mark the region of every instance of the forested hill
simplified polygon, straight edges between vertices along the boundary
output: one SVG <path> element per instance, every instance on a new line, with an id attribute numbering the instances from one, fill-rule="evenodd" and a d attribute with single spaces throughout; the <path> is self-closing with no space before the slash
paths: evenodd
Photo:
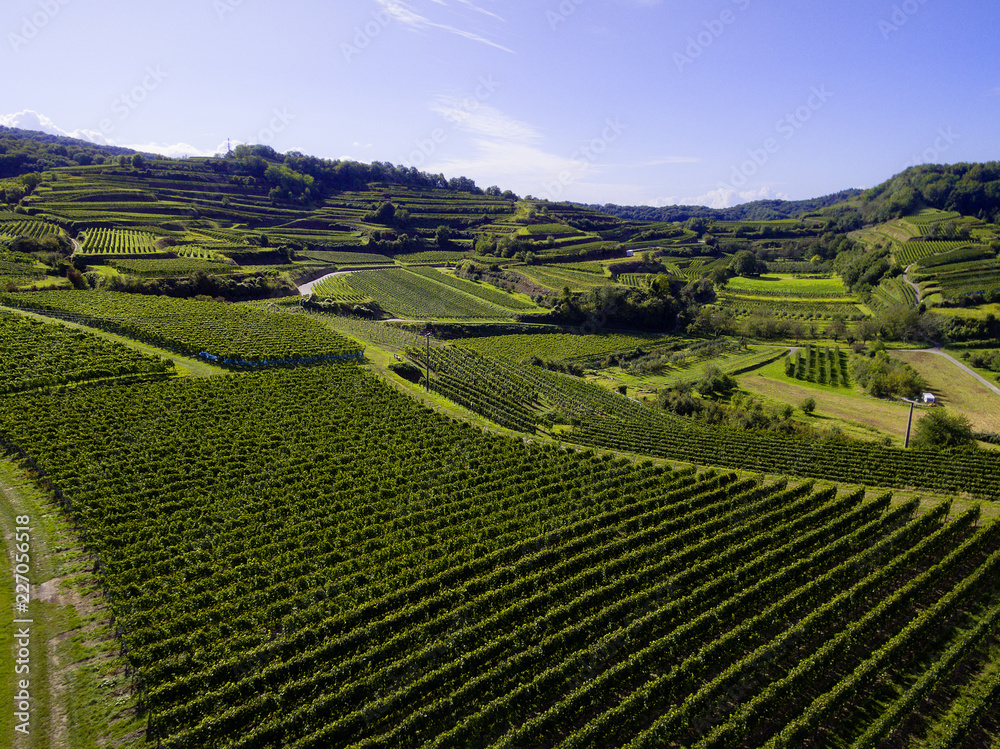
<path id="1" fill-rule="evenodd" d="M 126 148 L 99 145 L 83 140 L 40 132 L 0 126 L 0 179 L 11 178 L 35 172 L 43 172 L 51 168 L 69 166 L 84 166 L 92 164 L 102 164 L 115 157 L 133 155 L 136 151 Z"/>
<path id="2" fill-rule="evenodd" d="M 282 155 L 267 145 L 238 145 L 217 163 L 218 167 L 275 189 L 275 197 L 305 203 L 316 201 L 337 190 L 366 189 L 371 182 L 415 188 L 443 188 L 475 194 L 484 194 L 515 201 L 518 197 L 509 190 L 503 191 L 498 187 L 479 188 L 472 179 L 463 176 L 447 178 L 442 174 L 426 173 L 411 167 L 376 161 L 369 164 L 345 160 L 323 159 L 293 151 Z M 61 167 L 100 165 L 133 158 L 138 152 L 124 148 L 96 145 L 83 140 L 0 126 L 0 179 L 8 179 Z M 146 160 L 166 159 L 152 154 L 140 154 L 139 166 Z"/>
<path id="3" fill-rule="evenodd" d="M 1000 222 L 1000 161 L 982 163 L 962 163 L 951 165 L 923 165 L 910 168 L 862 194 L 859 209 L 862 221 L 867 224 L 880 223 L 912 214 L 921 208 L 933 208 L 975 217 L 991 223 Z"/>
<path id="4" fill-rule="evenodd" d="M 646 206 L 592 205 L 588 207 L 625 219 L 643 221 L 661 221 L 665 222 L 684 221 L 690 218 L 704 218 L 722 221 L 763 221 L 793 218 L 841 203 L 863 194 L 861 189 L 850 189 L 815 199 L 796 201 L 774 200 L 761 200 L 723 209 L 715 209 L 703 206 L 668 206 L 658 207 Z"/>

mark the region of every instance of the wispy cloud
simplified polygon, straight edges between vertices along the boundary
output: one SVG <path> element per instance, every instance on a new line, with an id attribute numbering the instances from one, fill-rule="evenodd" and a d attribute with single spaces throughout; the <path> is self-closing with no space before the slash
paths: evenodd
<path id="1" fill-rule="evenodd" d="M 541 140 L 541 135 L 533 126 L 510 117 L 492 106 L 476 102 L 475 107 L 470 107 L 466 101 L 458 98 L 442 96 L 432 105 L 431 109 L 458 128 L 474 136 L 526 143 Z"/>
<path id="2" fill-rule="evenodd" d="M 427 16 L 417 12 L 412 5 L 404 0 L 374 0 L 382 9 L 386 13 L 395 20 L 416 30 L 438 29 L 509 53 L 514 54 L 513 50 L 476 33 L 459 28 L 453 25 L 433 20 Z M 469 0 L 458 0 L 461 5 L 497 20 L 503 21 L 501 17 L 476 5 Z M 434 4 L 445 7 L 449 7 L 448 3 L 443 0 L 430 0 Z"/>

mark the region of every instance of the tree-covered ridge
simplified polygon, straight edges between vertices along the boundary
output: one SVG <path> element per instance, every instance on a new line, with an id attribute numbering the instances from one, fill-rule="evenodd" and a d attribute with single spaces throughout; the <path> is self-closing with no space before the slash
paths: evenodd
<path id="1" fill-rule="evenodd" d="M 58 167 L 97 164 L 102 164 L 112 158 L 123 156 L 131 156 L 136 153 L 133 149 L 93 144 L 87 141 L 40 132 L 0 126 L 0 179 L 7 179 L 34 172 L 41 172 Z"/>
<path id="2" fill-rule="evenodd" d="M 867 191 L 860 197 L 860 213 L 865 223 L 879 223 L 910 215 L 921 208 L 928 207 L 974 217 L 993 223 L 1000 223 L 1000 161 L 981 163 L 962 163 L 950 165 L 923 165 L 910 168 L 878 186 Z"/>
<path id="3" fill-rule="evenodd" d="M 793 218 L 838 204 L 860 195 L 862 191 L 858 189 L 848 189 L 833 194 L 813 199 L 795 201 L 779 200 L 760 200 L 722 209 L 716 209 L 703 206 L 679 205 L 655 207 L 651 206 L 622 206 L 613 204 L 595 205 L 590 206 L 608 214 L 631 220 L 642 221 L 670 222 L 685 221 L 692 218 L 701 218 L 722 221 L 766 221 Z"/>

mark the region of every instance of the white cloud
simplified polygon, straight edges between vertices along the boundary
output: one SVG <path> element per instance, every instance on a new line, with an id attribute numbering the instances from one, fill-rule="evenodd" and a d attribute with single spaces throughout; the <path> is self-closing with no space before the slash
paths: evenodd
<path id="1" fill-rule="evenodd" d="M 51 135 L 81 139 L 99 145 L 116 145 L 99 131 L 85 130 L 66 131 L 60 128 L 48 117 L 32 110 L 25 110 L 20 112 L 0 116 L 0 124 L 10 127 L 43 132 Z"/>
<path id="2" fill-rule="evenodd" d="M 38 131 L 57 136 L 79 139 L 100 146 L 118 146 L 148 153 L 154 153 L 176 158 L 194 156 L 210 156 L 226 150 L 226 144 L 222 143 L 218 148 L 209 151 L 184 143 L 169 144 L 147 143 L 126 143 L 113 141 L 99 131 L 84 129 L 67 131 L 59 127 L 46 115 L 30 110 L 0 116 L 0 125 L 22 129 Z"/>
<path id="3" fill-rule="evenodd" d="M 762 186 L 755 190 L 737 191 L 733 189 L 721 187 L 701 195 L 690 197 L 667 197 L 655 198 L 648 205 L 657 206 L 683 205 L 702 206 L 718 209 L 733 207 L 744 203 L 762 200 L 789 200 L 789 195 L 782 193 L 774 193 L 769 186 Z"/>
<path id="4" fill-rule="evenodd" d="M 513 50 L 473 32 L 464 30 L 450 24 L 437 22 L 415 11 L 411 5 L 403 0 L 374 0 L 391 18 L 416 30 L 437 29 L 513 54 Z M 500 17 L 475 5 L 467 0 L 458 0 L 463 5 L 502 21 Z M 435 4 L 446 7 L 449 5 L 443 0 L 432 0 Z"/>

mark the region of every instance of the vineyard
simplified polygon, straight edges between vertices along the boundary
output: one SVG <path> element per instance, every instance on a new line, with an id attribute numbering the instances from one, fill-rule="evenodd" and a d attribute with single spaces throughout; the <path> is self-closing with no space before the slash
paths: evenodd
<path id="1" fill-rule="evenodd" d="M 738 316 L 761 314 L 784 318 L 804 320 L 817 319 L 831 319 L 839 316 L 849 320 L 860 320 L 867 317 L 853 300 L 841 302 L 785 299 L 779 296 L 771 299 L 740 295 L 726 291 L 720 294 L 715 304 L 719 308 L 729 310 Z"/>
<path id="2" fill-rule="evenodd" d="M 86 232 L 82 244 L 82 250 L 84 254 L 106 254 L 117 255 L 150 254 L 158 251 L 155 245 L 155 238 L 151 233 L 126 229 L 104 229 L 91 229 Z"/>
<path id="3" fill-rule="evenodd" d="M 886 278 L 876 287 L 872 291 L 872 303 L 877 307 L 892 307 L 898 305 L 910 307 L 916 306 L 917 302 L 916 290 L 902 278 L 898 277 Z"/>
<path id="4" fill-rule="evenodd" d="M 313 293 L 322 298 L 334 299 L 338 301 L 357 302 L 369 301 L 369 297 L 356 291 L 349 283 L 345 274 L 328 276 L 313 286 Z"/>
<path id="5" fill-rule="evenodd" d="M 849 387 L 851 383 L 848 367 L 848 354 L 839 348 L 808 345 L 804 350 L 800 349 L 786 362 L 785 369 L 786 375 L 796 379 L 824 385 L 830 385 L 838 387 Z"/>
<path id="6" fill-rule="evenodd" d="M 550 412 L 556 423 L 570 421 L 573 428 L 557 432 L 559 439 L 583 445 L 686 462 L 879 486 L 967 493 L 995 500 L 1000 499 L 1000 465 L 990 453 L 958 453 L 942 463 L 935 451 L 905 450 L 874 443 L 831 440 L 818 441 L 807 437 L 702 424 L 653 409 L 575 377 L 482 356 L 470 359 L 471 351 L 462 364 L 462 378 L 466 386 L 478 391 L 475 396 L 462 395 L 464 406 L 502 425 L 512 426 L 525 421 L 525 412 L 537 423 Z M 783 356 L 782 349 L 764 349 L 737 355 L 720 367 L 737 374 Z M 719 362 L 705 361 L 699 369 L 677 370 L 673 380 L 694 380 L 707 366 L 719 366 Z M 833 377 L 831 364 L 820 365 L 817 348 L 816 378 L 821 365 L 828 380 Z M 837 383 L 848 382 L 840 362 L 837 366 Z M 415 362 L 423 362 L 423 352 L 418 349 L 410 351 Z M 439 352 L 433 361 L 448 362 L 447 355 Z M 449 397 L 452 390 L 442 387 L 441 393 Z M 526 399 L 524 392 L 536 393 L 536 397 Z"/>
<path id="7" fill-rule="evenodd" d="M 452 319 L 461 318 L 484 319 L 511 319 L 513 315 L 511 311 L 423 277 L 410 270 L 400 268 L 350 273 L 347 282 L 358 294 L 375 300 L 381 307 L 397 317 L 423 319 Z"/>
<path id="8" fill-rule="evenodd" d="M 120 272 L 133 275 L 157 277 L 165 276 L 192 275 L 199 272 L 218 274 L 230 273 L 239 269 L 235 267 L 207 259 L 189 258 L 120 258 L 109 261 L 110 265 Z"/>
<path id="9" fill-rule="evenodd" d="M 0 235 L 4 235 L 12 237 L 25 237 L 39 239 L 49 235 L 58 234 L 60 231 L 58 227 L 43 221 L 19 218 L 16 220 L 6 220 L 0 221 Z"/>
<path id="10" fill-rule="evenodd" d="M 921 735 L 928 725 L 961 736 L 995 710 L 997 691 L 988 649 L 999 621 L 1000 524 L 979 525 L 976 510 L 950 517 L 948 504 L 917 516 L 915 500 L 892 507 L 888 498 L 714 473 L 694 474 L 498 438 L 434 415 L 355 368 L 324 367 L 118 388 L 94 399 L 78 393 L 24 396 L 0 414 L 0 439 L 29 456 L 66 509 L 83 525 L 141 691 L 151 739 L 166 749 L 255 747 L 800 746 L 809 737 L 828 732 L 846 745 L 875 746 L 891 732 L 899 740 Z M 964 698 L 950 715 L 958 685 Z"/>
<path id="11" fill-rule="evenodd" d="M 960 248 L 968 246 L 969 242 L 953 241 L 920 241 L 918 242 L 906 242 L 897 245 L 894 254 L 899 264 L 904 267 L 924 258 L 943 253 L 947 253 Z"/>
<path id="12" fill-rule="evenodd" d="M 251 367 L 287 363 L 362 357 L 360 348 L 317 321 L 304 316 L 274 313 L 246 306 L 225 304 L 209 301 L 185 300 L 110 292 L 56 292 L 0 294 L 0 303 L 69 319 L 113 332 L 187 355 L 196 356 L 228 366 Z"/>
<path id="13" fill-rule="evenodd" d="M 537 306 L 529 301 L 514 294 L 505 292 L 485 283 L 468 281 L 427 267 L 412 267 L 410 271 L 424 278 L 472 296 L 494 305 L 516 311 L 525 311 L 538 310 Z"/>
<path id="14" fill-rule="evenodd" d="M 8 394 L 78 382 L 128 377 L 156 377 L 168 375 L 173 369 L 172 363 L 161 358 L 139 353 L 120 344 L 104 340 L 92 334 L 24 317 L 15 313 L 0 310 L 0 394 Z"/>
<path id="15" fill-rule="evenodd" d="M 841 280 L 838 276 L 820 277 L 799 277 L 787 275 L 762 276 L 758 278 L 733 277 L 726 284 L 727 290 L 749 296 L 782 297 L 812 299 L 833 298 L 840 301 L 850 297 Z"/>
<path id="16" fill-rule="evenodd" d="M 515 271 L 536 283 L 555 291 L 559 291 L 565 287 L 574 292 L 587 291 L 607 283 L 609 280 L 588 272 L 566 269 L 559 266 L 549 265 L 547 266 L 517 266 Z"/>
<path id="17" fill-rule="evenodd" d="M 584 360 L 604 357 L 616 353 L 634 350 L 638 348 L 649 349 L 659 348 L 673 343 L 675 339 L 668 336 L 605 333 L 589 335 L 581 335 L 565 333 L 540 333 L 463 338 L 458 344 L 482 354 L 515 362 L 520 362 L 533 356 L 552 361 L 576 359 Z"/>

